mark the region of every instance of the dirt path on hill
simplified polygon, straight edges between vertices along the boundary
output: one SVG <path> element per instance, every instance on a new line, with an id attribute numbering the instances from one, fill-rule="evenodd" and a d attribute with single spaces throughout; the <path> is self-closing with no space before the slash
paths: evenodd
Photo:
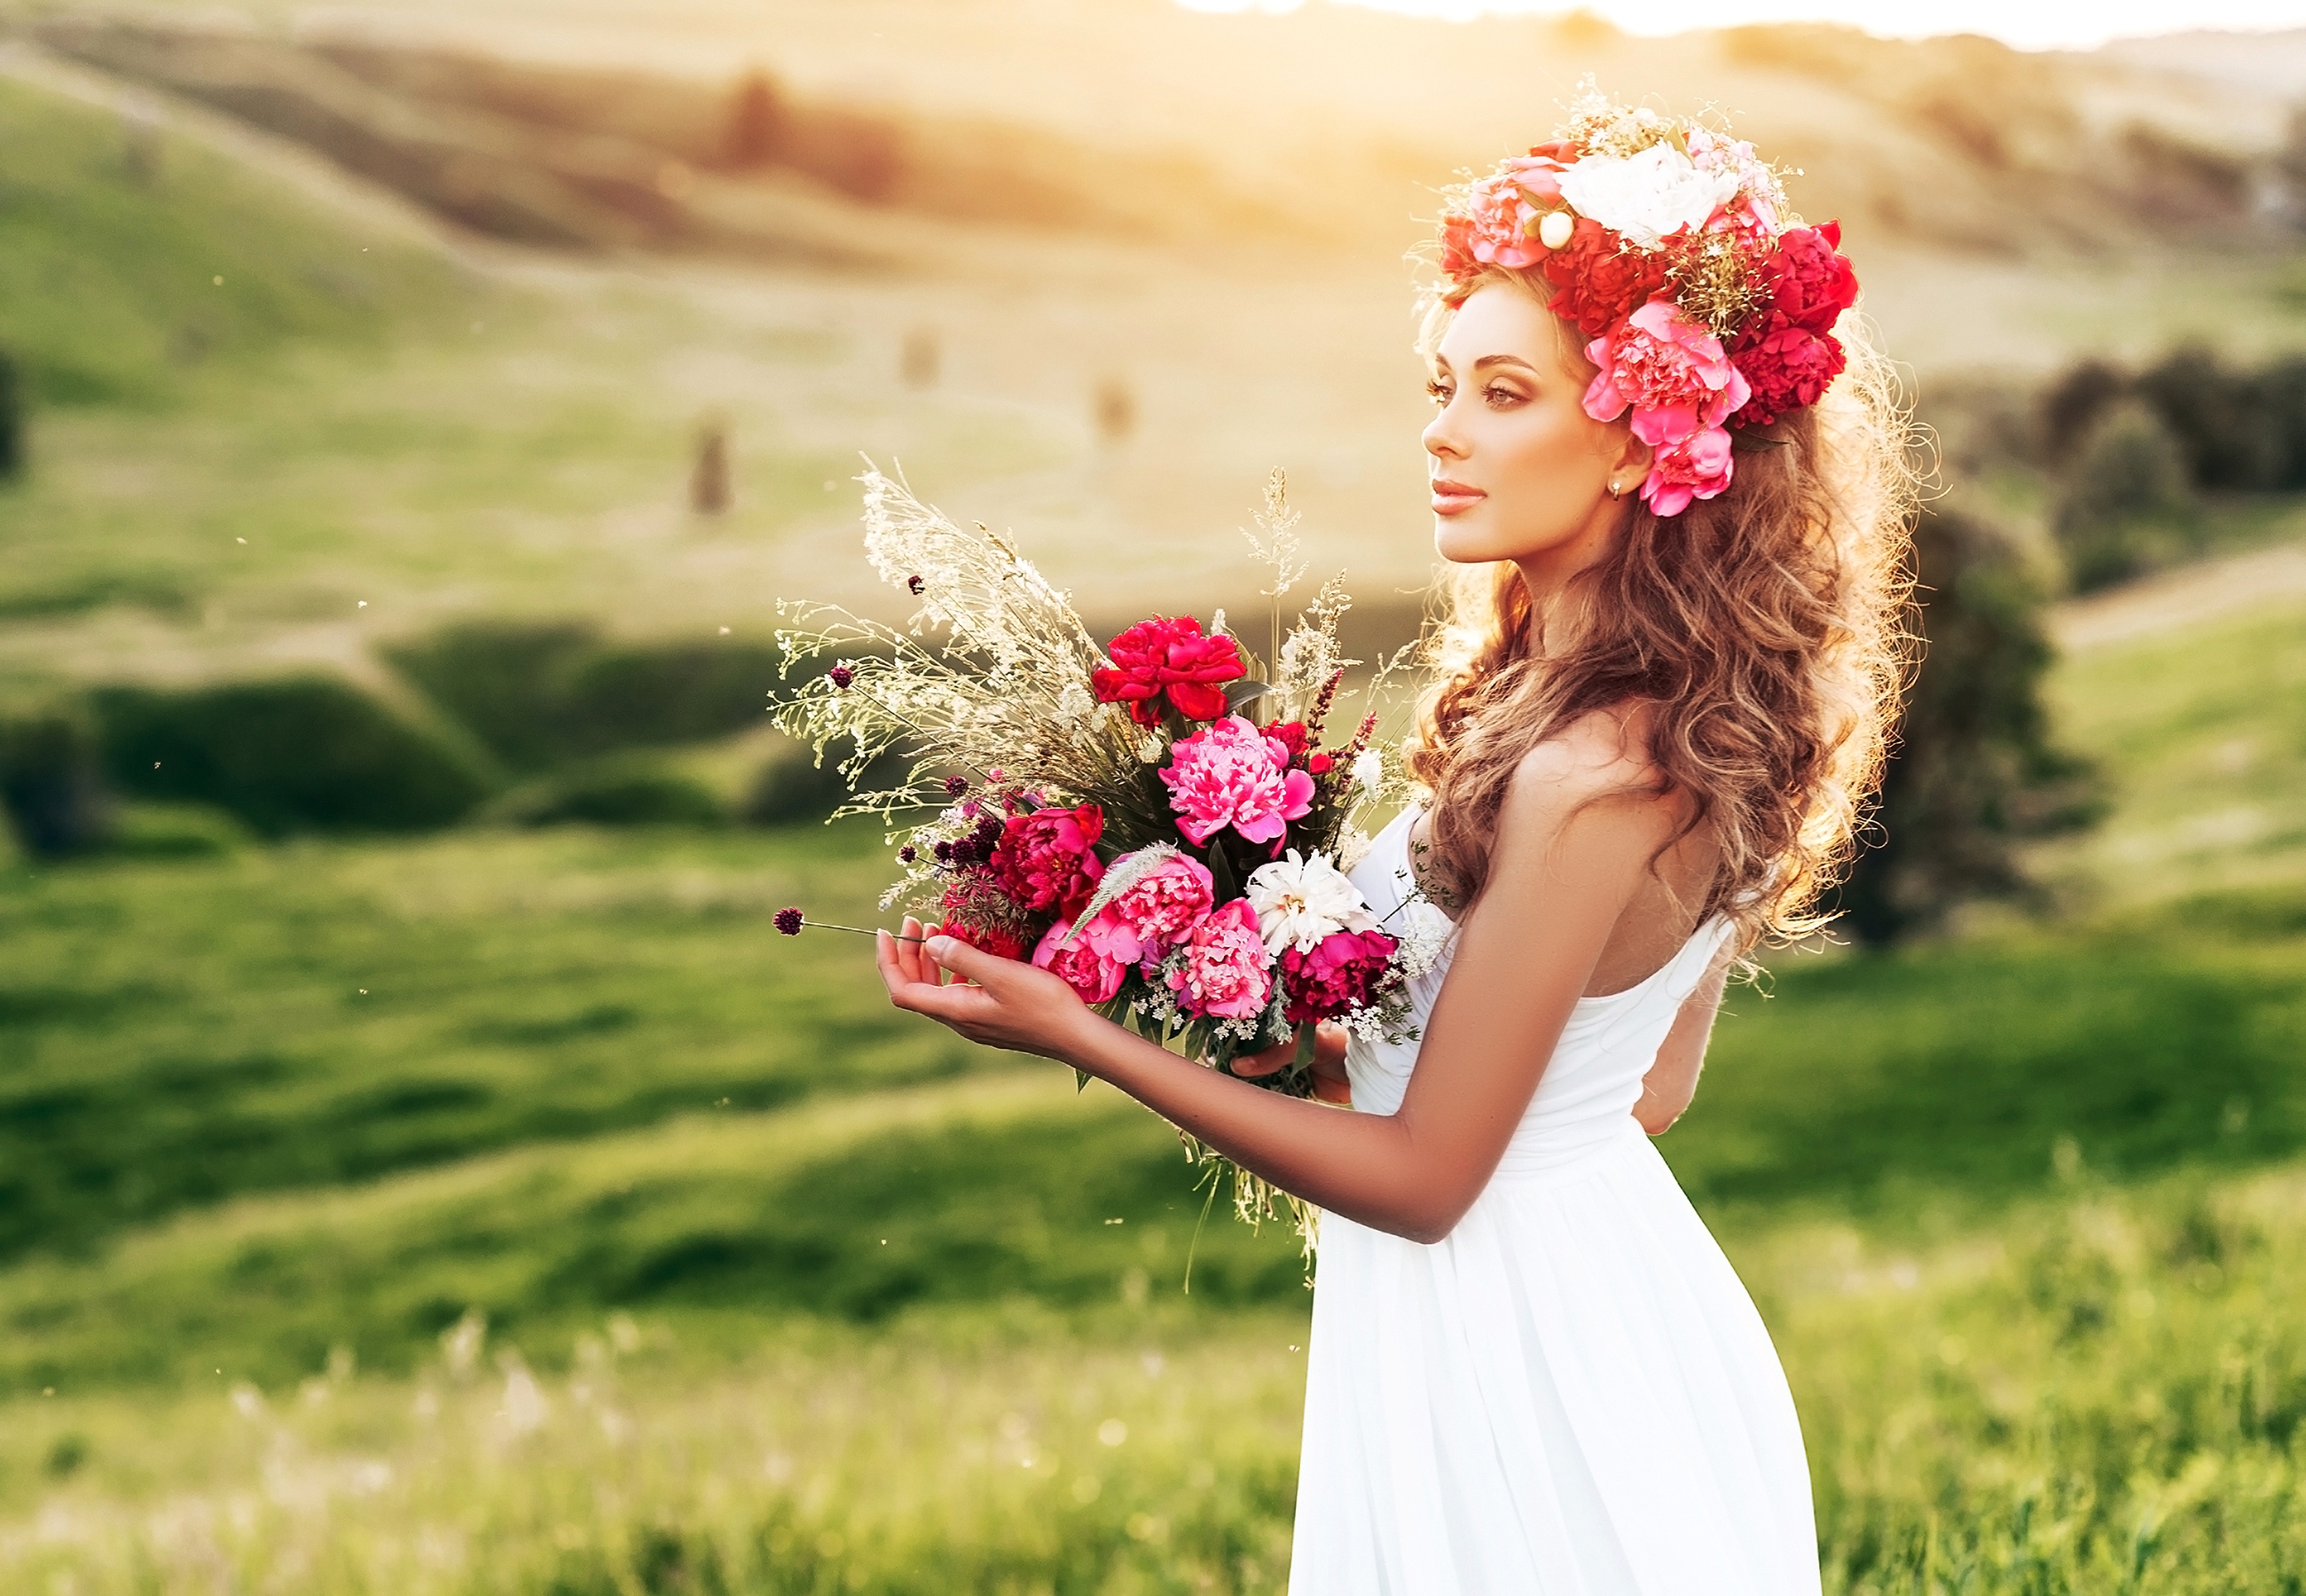
<path id="1" fill-rule="evenodd" d="M 2063 651 L 2080 652 L 2208 622 L 2244 610 L 2306 600 L 2306 544 L 2291 544 L 2238 555 L 2159 575 L 2114 591 L 2057 605 L 2052 618 L 2052 633 Z"/>
<path id="2" fill-rule="evenodd" d="M 471 238 L 443 226 L 431 214 L 378 184 L 351 175 L 301 144 L 260 132 L 249 124 L 188 101 L 71 63 L 22 40 L 0 41 L 0 77 L 86 105 L 110 110 L 124 118 L 152 122 L 159 130 L 198 142 L 286 183 L 296 191 L 397 237 L 422 241 L 449 251 L 468 264 L 485 267 L 499 251 L 473 251 Z"/>

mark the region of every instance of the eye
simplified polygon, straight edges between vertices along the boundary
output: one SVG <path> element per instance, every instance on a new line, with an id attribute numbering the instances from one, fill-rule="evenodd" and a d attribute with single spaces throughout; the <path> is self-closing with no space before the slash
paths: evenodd
<path id="1" fill-rule="evenodd" d="M 1483 389 L 1484 401 L 1493 409 L 1506 409 L 1523 402 L 1525 397 L 1512 387 L 1500 384 L 1491 384 Z"/>
<path id="2" fill-rule="evenodd" d="M 1424 387 L 1424 390 L 1430 399 L 1437 405 L 1448 405 L 1454 390 L 1449 385 L 1438 379 L 1428 380 Z"/>

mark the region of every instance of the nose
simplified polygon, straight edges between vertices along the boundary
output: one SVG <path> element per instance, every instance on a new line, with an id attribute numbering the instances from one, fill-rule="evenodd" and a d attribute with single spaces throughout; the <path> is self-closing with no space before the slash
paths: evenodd
<path id="1" fill-rule="evenodd" d="M 1425 451 L 1436 458 L 1464 458 L 1466 451 L 1456 437 L 1452 422 L 1455 406 L 1451 405 L 1442 406 L 1422 433 L 1421 440 Z"/>

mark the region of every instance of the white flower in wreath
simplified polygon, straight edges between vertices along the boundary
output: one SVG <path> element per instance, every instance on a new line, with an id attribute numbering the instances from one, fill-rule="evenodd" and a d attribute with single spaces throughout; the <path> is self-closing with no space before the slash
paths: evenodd
<path id="1" fill-rule="evenodd" d="M 1562 196 L 1579 213 L 1616 232 L 1638 248 L 1657 249 L 1667 235 L 1684 228 L 1702 226 L 1716 207 L 1734 198 L 1740 180 L 1735 169 L 1701 170 L 1675 145 L 1661 142 L 1629 157 L 1587 156 L 1558 175 Z"/>
<path id="2" fill-rule="evenodd" d="M 1310 952 L 1324 938 L 1340 931 L 1363 931 L 1377 925 L 1358 889 L 1335 867 L 1327 853 L 1316 852 L 1308 859 L 1291 849 L 1285 858 L 1260 867 L 1248 877 L 1246 898 L 1259 917 L 1260 932 L 1268 952 L 1276 956 L 1293 944 L 1300 952 Z"/>

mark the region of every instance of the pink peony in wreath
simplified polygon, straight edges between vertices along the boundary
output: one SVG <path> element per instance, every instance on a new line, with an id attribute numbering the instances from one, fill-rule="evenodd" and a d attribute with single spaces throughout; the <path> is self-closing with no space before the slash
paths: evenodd
<path id="1" fill-rule="evenodd" d="M 1589 344 L 1585 354 L 1600 369 L 1584 397 L 1584 408 L 1594 420 L 1611 422 L 1631 407 L 1634 434 L 1654 448 L 1679 441 L 1703 428 L 1718 425 L 1747 401 L 1751 388 L 1712 333 L 1666 299 L 1653 299 L 1633 312 L 1623 324 Z"/>
<path id="2" fill-rule="evenodd" d="M 1729 485 L 1732 473 L 1732 441 L 1726 428 L 1708 427 L 1657 451 L 1641 490 L 1641 497 L 1661 518 L 1678 515 L 1695 499 L 1714 497 Z"/>

